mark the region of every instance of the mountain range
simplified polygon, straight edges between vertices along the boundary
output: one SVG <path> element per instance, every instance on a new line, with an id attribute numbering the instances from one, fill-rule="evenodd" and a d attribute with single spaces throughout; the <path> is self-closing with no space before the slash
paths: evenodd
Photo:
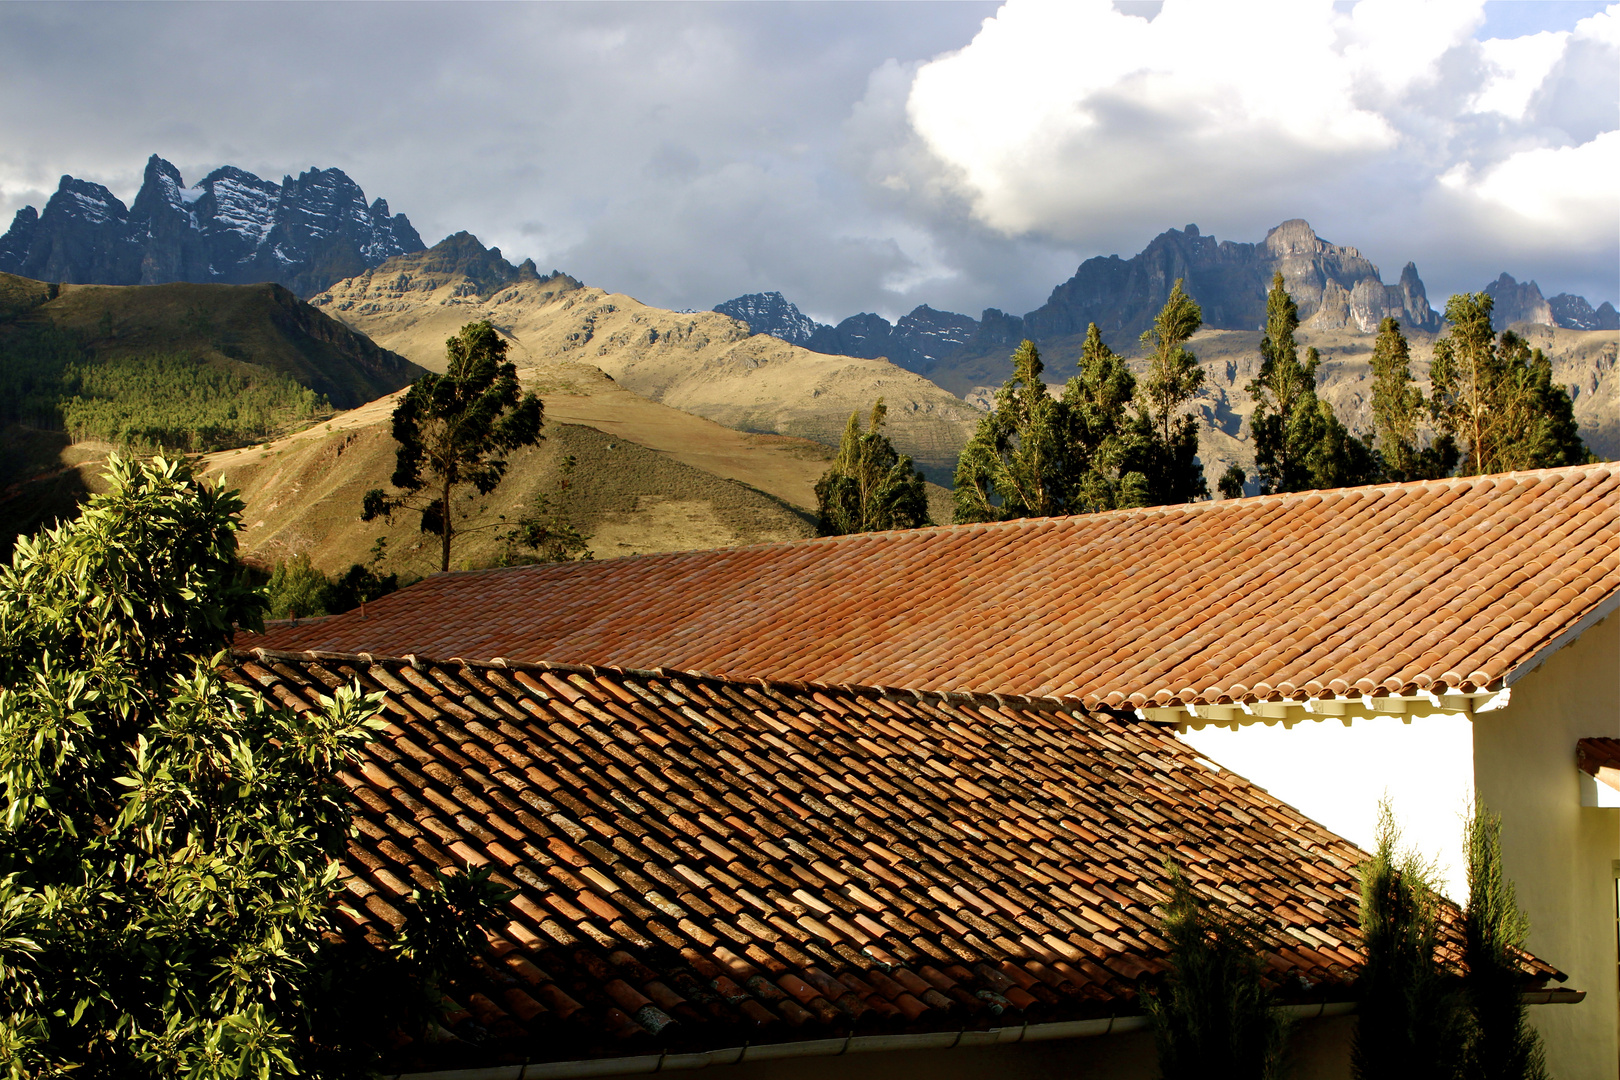
<path id="1" fill-rule="evenodd" d="M 1085 260 L 1070 279 L 1056 287 L 1044 305 L 1021 316 L 987 308 L 978 319 L 921 305 L 893 324 L 878 314 L 861 313 L 834 325 L 815 322 L 779 293 L 748 294 L 717 305 L 714 310 L 742 320 L 752 329 L 818 352 L 889 359 L 902 367 L 927 375 L 998 356 L 1026 337 L 1044 345 L 1080 336 L 1093 321 L 1112 346 L 1126 349 L 1148 327 L 1178 278 L 1202 307 L 1206 329 L 1252 331 L 1265 319 L 1265 295 L 1274 273 L 1281 272 L 1307 330 L 1373 333 L 1386 315 L 1399 319 L 1406 330 L 1439 331 L 1443 319 L 1431 306 L 1415 264 L 1407 263 L 1395 284 L 1385 285 L 1377 267 L 1356 250 L 1321 239 L 1307 222 L 1295 218 L 1274 227 L 1259 244 L 1218 241 L 1192 225 L 1163 232 L 1129 260 L 1115 255 Z M 1564 293 L 1547 301 L 1534 281 L 1521 285 L 1506 273 L 1485 289 L 1496 301 L 1499 325 L 1523 321 L 1583 330 L 1620 329 L 1620 317 L 1608 301 L 1594 310 L 1584 298 Z"/>
<path id="2" fill-rule="evenodd" d="M 18 211 L 0 242 L 0 272 L 67 284 L 146 285 L 179 282 L 241 284 L 275 282 L 304 297 L 401 254 L 422 251 L 426 247 L 404 214 L 393 215 L 381 197 L 368 204 L 361 188 L 339 169 L 311 169 L 277 184 L 230 165 L 214 170 L 194 186 L 187 186 L 176 166 L 154 154 L 148 161 L 140 191 L 128 207 L 103 185 L 64 175 L 42 213 L 29 206 Z"/>
<path id="3" fill-rule="evenodd" d="M 1620 330 L 1620 314 L 1610 302 L 1605 301 L 1595 310 L 1584 297 L 1564 293 L 1545 299 L 1536 281 L 1521 283 L 1505 272 L 1482 290 L 1493 298 L 1493 322 L 1502 327 L 1515 323 L 1527 323 L 1583 330 Z"/>

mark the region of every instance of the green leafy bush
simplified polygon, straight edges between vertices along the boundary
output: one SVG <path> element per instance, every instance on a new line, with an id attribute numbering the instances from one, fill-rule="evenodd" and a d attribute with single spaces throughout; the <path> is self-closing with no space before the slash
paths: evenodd
<path id="1" fill-rule="evenodd" d="M 471 932 L 503 894 L 476 874 L 407 903 L 407 935 L 388 951 L 338 937 L 339 858 L 353 832 L 351 803 L 336 775 L 369 739 L 381 697 L 340 689 L 318 710 L 292 712 L 223 677 L 219 662 L 234 625 L 259 626 L 264 603 L 235 558 L 241 500 L 161 459 L 135 468 L 113 458 L 108 494 L 93 496 L 71 523 L 18 543 L 10 567 L 0 568 L 0 1060 L 11 1077 L 135 1078 L 366 1075 L 391 1034 L 430 1023 L 444 973 L 467 961 Z"/>
<path id="2" fill-rule="evenodd" d="M 307 553 L 276 564 L 266 585 L 266 593 L 270 617 L 276 619 L 308 617 L 341 613 L 396 590 L 399 586 L 397 574 L 381 575 L 376 569 L 384 541 L 380 540 L 370 565 L 353 564 L 342 576 L 331 578 L 313 565 Z"/>

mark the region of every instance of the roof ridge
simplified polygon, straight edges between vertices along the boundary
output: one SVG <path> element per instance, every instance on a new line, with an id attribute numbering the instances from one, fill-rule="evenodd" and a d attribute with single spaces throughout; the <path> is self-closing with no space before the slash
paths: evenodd
<path id="1" fill-rule="evenodd" d="M 644 560 L 669 560 L 712 555 L 719 552 L 744 553 L 783 548 L 864 543 L 887 538 L 913 537 L 956 530 L 981 529 L 1012 532 L 1035 527 L 1048 527 L 1067 522 L 1119 520 L 1178 512 L 1197 515 L 1232 511 L 1238 507 L 1277 504 L 1317 497 L 1342 496 L 1350 492 L 1371 494 L 1418 489 L 1433 490 L 1471 486 L 1482 481 L 1494 482 L 1595 472 L 1620 472 L 1620 461 L 1602 461 L 1551 468 L 1322 489 L 1311 489 L 1229 499 L 1218 499 L 1037 517 L 1024 517 L 998 521 L 932 524 L 906 529 L 892 529 L 761 542 L 754 544 L 640 553 L 594 562 L 596 566 Z M 429 575 L 423 582 L 470 575 L 518 573 L 566 565 L 561 563 L 535 563 L 516 566 L 456 570 Z"/>
<path id="2" fill-rule="evenodd" d="M 642 678 L 682 678 L 730 686 L 755 686 L 799 692 L 809 690 L 902 697 L 951 703 L 990 703 L 998 706 L 1005 702 L 1058 710 L 1078 709 L 1087 715 L 1098 713 L 1112 715 L 1133 710 L 1100 704 L 1092 708 L 1075 695 L 1030 695 L 964 690 L 933 690 L 911 687 L 725 675 L 695 670 L 607 665 L 587 665 L 537 661 L 520 661 L 499 657 L 483 660 L 454 657 L 426 657 L 411 653 L 395 656 L 370 653 L 321 650 L 280 650 L 251 646 L 230 648 L 232 658 L 303 662 L 324 660 L 406 665 L 418 670 L 427 665 L 461 665 L 469 668 L 575 674 L 594 676 L 604 672 Z"/>

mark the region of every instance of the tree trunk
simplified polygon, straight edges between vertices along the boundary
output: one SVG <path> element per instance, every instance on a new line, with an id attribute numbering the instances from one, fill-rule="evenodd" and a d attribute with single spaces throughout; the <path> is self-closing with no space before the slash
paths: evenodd
<path id="1" fill-rule="evenodd" d="M 441 572 L 448 572 L 450 559 L 452 531 L 450 498 L 451 494 L 451 484 L 447 477 L 443 485 L 441 529 L 442 549 Z"/>

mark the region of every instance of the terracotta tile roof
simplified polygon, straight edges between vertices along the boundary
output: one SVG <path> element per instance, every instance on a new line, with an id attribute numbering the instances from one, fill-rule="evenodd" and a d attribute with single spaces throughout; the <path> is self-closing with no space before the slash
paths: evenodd
<path id="1" fill-rule="evenodd" d="M 1620 738 L 1584 738 L 1577 742 L 1577 763 L 1581 769 L 1608 786 L 1620 790 Z"/>
<path id="2" fill-rule="evenodd" d="M 1166 727 L 1086 711 L 1074 701 L 724 680 L 681 673 L 237 652 L 233 677 L 298 710 L 350 679 L 385 693 L 389 727 L 345 777 L 360 803 L 347 885 L 358 931 L 399 923 L 398 901 L 435 866 L 489 865 L 516 894 L 476 978 L 452 988 L 458 1019 L 486 1031 L 485 1057 L 561 1059 L 671 1049 L 704 1049 L 878 1031 L 942 1031 L 1134 1012 L 1137 977 L 1163 967 L 1153 908 L 1164 895 L 1162 859 L 1176 858 L 1205 896 L 1259 920 L 1271 949 L 1268 968 L 1285 998 L 1344 999 L 1357 962 L 1357 849 L 1248 782 L 1201 759 Z M 1562 979 L 1548 964 L 1527 960 L 1531 980 Z"/>
<path id="3" fill-rule="evenodd" d="M 439 575 L 372 603 L 367 609 L 242 642 L 273 647 L 681 668 L 728 675 L 993 692 L 1075 695 L 1092 704 L 1250 701 L 1491 687 L 1620 590 L 1620 463 L 1538 472 L 1317 492 L 988 525 L 947 527 L 573 564 Z"/>

